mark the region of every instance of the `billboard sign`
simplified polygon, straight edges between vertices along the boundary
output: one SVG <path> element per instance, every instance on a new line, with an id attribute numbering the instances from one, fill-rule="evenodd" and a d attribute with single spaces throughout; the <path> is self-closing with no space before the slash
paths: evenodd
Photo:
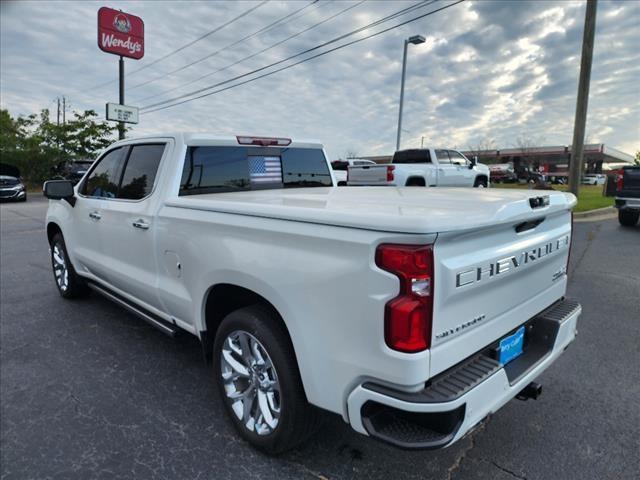
<path id="1" fill-rule="evenodd" d="M 129 106 L 113 103 L 106 103 L 106 116 L 107 120 L 109 120 L 127 123 L 131 123 L 135 124 L 139 123 L 139 109 L 136 107 Z"/>
<path id="2" fill-rule="evenodd" d="M 144 55 L 144 23 L 141 18 L 124 12 L 106 7 L 103 7 L 98 10 L 98 47 L 105 52 L 135 59 L 141 59 Z"/>

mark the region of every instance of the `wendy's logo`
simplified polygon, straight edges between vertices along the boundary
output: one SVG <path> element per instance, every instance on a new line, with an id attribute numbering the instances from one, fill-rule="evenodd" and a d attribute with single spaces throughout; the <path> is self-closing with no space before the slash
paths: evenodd
<path id="1" fill-rule="evenodd" d="M 131 28 L 131 24 L 127 16 L 123 14 L 119 14 L 114 17 L 113 25 L 118 31 L 126 34 L 130 32 Z"/>

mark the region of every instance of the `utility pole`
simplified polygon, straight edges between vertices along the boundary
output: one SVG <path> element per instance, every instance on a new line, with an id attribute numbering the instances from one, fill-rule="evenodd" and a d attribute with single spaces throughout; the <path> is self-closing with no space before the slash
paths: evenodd
<path id="1" fill-rule="evenodd" d="M 64 126 L 66 123 L 66 97 L 63 96 L 63 107 L 62 111 L 63 123 Z"/>
<path id="2" fill-rule="evenodd" d="M 58 96 L 57 101 L 57 124 L 59 127 L 60 123 L 60 99 Z"/>
<path id="3" fill-rule="evenodd" d="M 574 195 L 578 196 L 584 162 L 583 157 L 586 120 L 587 113 L 594 40 L 597 4 L 597 0 L 587 0 L 583 38 L 581 64 L 577 99 L 575 119 L 570 161 L 569 164 L 569 186 L 570 190 Z"/>

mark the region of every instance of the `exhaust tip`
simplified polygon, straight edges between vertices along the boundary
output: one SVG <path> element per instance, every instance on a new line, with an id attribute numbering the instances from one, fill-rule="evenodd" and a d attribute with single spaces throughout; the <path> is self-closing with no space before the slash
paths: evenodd
<path id="1" fill-rule="evenodd" d="M 532 382 L 526 386 L 516 397 L 519 400 L 525 401 L 529 399 L 533 399 L 535 400 L 541 395 L 542 391 L 542 385 L 535 382 Z"/>

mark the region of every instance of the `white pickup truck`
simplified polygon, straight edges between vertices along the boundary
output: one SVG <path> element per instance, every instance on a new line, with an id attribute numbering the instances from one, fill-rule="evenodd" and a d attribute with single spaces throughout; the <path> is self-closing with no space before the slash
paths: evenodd
<path id="1" fill-rule="evenodd" d="M 351 186 L 375 186 L 382 185 L 405 186 L 436 186 L 459 187 L 488 187 L 490 176 L 489 168 L 485 165 L 468 159 L 458 150 L 426 148 L 396 151 L 393 156 L 391 164 L 385 164 L 358 166 L 349 166 L 347 184 Z"/>
<path id="2" fill-rule="evenodd" d="M 115 301 L 170 336 L 182 329 L 200 338 L 204 353 L 213 362 L 213 377 L 229 415 L 241 436 L 268 453 L 280 452 L 295 446 L 313 432 L 319 416 L 314 407 L 339 414 L 356 431 L 404 448 L 441 448 L 455 442 L 514 397 L 535 398 L 541 390 L 533 381 L 558 358 L 575 337 L 580 305 L 565 298 L 575 196 L 561 192 L 375 187 L 337 187 L 321 143 L 258 137 L 220 137 L 204 134 L 169 134 L 117 142 L 103 152 L 77 186 L 66 180 L 45 182 L 44 193 L 50 200 L 45 224 L 56 286 L 63 298 L 83 296 L 90 288 Z"/>

